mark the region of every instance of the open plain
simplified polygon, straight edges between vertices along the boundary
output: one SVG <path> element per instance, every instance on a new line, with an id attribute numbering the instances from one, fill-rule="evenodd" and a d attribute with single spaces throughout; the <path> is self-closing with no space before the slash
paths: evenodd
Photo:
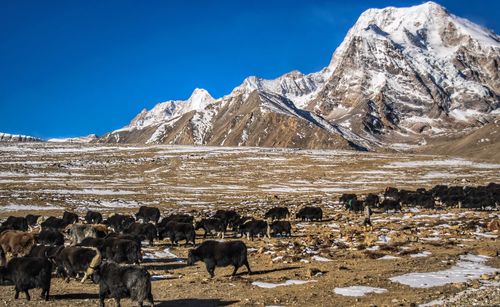
<path id="1" fill-rule="evenodd" d="M 500 266 L 498 234 L 487 229 L 488 222 L 499 218 L 497 210 L 469 211 L 462 209 L 428 210 L 404 207 L 402 213 L 385 213 L 376 210 L 372 218 L 373 230 L 361 228 L 364 215 L 346 212 L 337 202 L 341 193 L 379 193 L 389 186 L 408 189 L 430 188 L 437 184 L 478 186 L 500 181 L 500 164 L 451 157 L 397 153 L 372 153 L 336 151 L 251 148 L 225 148 L 174 146 L 128 146 L 34 143 L 0 144 L 0 214 L 3 219 L 10 215 L 23 216 L 29 213 L 60 216 L 63 210 L 73 211 L 83 216 L 88 209 L 100 211 L 105 215 L 118 212 L 135 213 L 140 205 L 159 207 L 163 216 L 172 213 L 189 213 L 198 218 L 208 216 L 218 209 L 234 209 L 241 214 L 262 218 L 268 208 L 284 204 L 291 210 L 292 236 L 288 238 L 260 238 L 246 242 L 249 249 L 249 260 L 254 274 L 248 275 L 243 267 L 235 278 L 230 278 L 231 268 L 217 269 L 215 278 L 210 279 L 203 263 L 186 267 L 186 259 L 189 246 L 170 246 L 169 240 L 155 242 L 154 246 L 144 245 L 144 265 L 152 275 L 154 300 L 161 306 L 215 306 L 219 305 L 300 306 L 411 306 L 428 303 L 470 306 L 476 303 L 487 305 L 500 304 Z M 2 286 L 0 304 L 36 306 L 98 306 L 98 287 L 89 281 L 82 285 L 74 279 L 67 283 L 54 276 L 51 291 L 51 299 L 47 304 L 38 297 L 39 290 L 32 290 L 33 301 L 15 300 L 13 286 Z M 305 222 L 294 219 L 296 210 L 307 204 L 319 206 L 324 210 L 323 222 Z M 230 230 L 225 239 L 232 240 L 235 236 Z M 202 243 L 202 232 L 198 232 L 197 243 Z M 130 300 L 122 300 L 124 306 L 130 306 Z"/>

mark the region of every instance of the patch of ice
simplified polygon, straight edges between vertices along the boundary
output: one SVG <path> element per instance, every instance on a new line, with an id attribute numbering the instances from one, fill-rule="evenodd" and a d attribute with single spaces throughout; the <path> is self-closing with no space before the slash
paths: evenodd
<path id="1" fill-rule="evenodd" d="M 393 260 L 400 259 L 400 257 L 398 257 L 390 255 L 386 255 L 384 256 L 376 259 L 379 260 Z"/>
<path id="2" fill-rule="evenodd" d="M 310 280 L 306 281 L 298 280 L 288 280 L 283 283 L 274 283 L 260 282 L 256 281 L 252 283 L 252 285 L 260 287 L 269 289 L 274 288 L 281 286 L 300 285 L 312 282 L 318 282 L 315 280 Z"/>
<path id="3" fill-rule="evenodd" d="M 483 233 L 477 232 L 473 232 L 474 235 L 487 238 L 497 238 L 498 236 L 494 234 L 490 233 Z"/>
<path id="4" fill-rule="evenodd" d="M 333 260 L 327 258 L 316 255 L 311 258 L 311 259 L 315 261 L 322 262 L 329 262 Z"/>
<path id="5" fill-rule="evenodd" d="M 444 167 L 461 167 L 459 168 L 467 167 L 483 169 L 500 169 L 500 164 L 486 163 L 473 162 L 468 160 L 455 158 L 456 159 L 434 160 L 411 161 L 397 162 L 393 162 L 383 167 L 388 168 L 408 168 L 429 167 L 433 167 L 437 166 Z"/>
<path id="6" fill-rule="evenodd" d="M 410 254 L 410 257 L 415 258 L 427 257 L 433 253 L 426 251 L 422 251 L 424 252 L 414 254 Z"/>
<path id="7" fill-rule="evenodd" d="M 9 211 L 34 211 L 53 210 L 60 210 L 64 209 L 63 207 L 52 205 L 41 206 L 31 205 L 7 204 L 9 205 L 0 206 L 0 211 L 6 212 Z"/>
<path id="8" fill-rule="evenodd" d="M 360 297 L 370 293 L 375 293 L 379 294 L 387 292 L 387 290 L 388 289 L 365 286 L 349 286 L 351 287 L 346 287 L 342 288 L 338 287 L 333 290 L 337 294 L 345 296 Z"/>
<path id="9" fill-rule="evenodd" d="M 427 288 L 446 285 L 452 283 L 459 283 L 474 279 L 478 279 L 482 274 L 491 274 L 499 271 L 500 270 L 483 264 L 490 258 L 486 256 L 480 256 L 469 254 L 460 257 L 460 261 L 450 268 L 446 270 L 432 272 L 410 273 L 390 278 L 391 281 L 400 283 L 415 288 Z"/>
<path id="10" fill-rule="evenodd" d="M 174 259 L 178 262 L 182 262 L 183 260 L 177 257 L 175 254 L 171 253 L 170 248 L 167 248 L 162 251 L 158 251 L 153 253 L 145 253 L 143 257 L 143 259 L 149 259 L 147 260 L 156 259 Z"/>

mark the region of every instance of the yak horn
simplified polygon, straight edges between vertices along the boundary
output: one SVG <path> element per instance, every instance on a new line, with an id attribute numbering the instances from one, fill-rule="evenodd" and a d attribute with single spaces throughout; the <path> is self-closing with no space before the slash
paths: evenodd
<path id="1" fill-rule="evenodd" d="M 81 279 L 81 283 L 84 283 L 87 278 L 94 273 L 95 269 L 100 265 L 102 260 L 102 256 L 99 250 L 96 248 L 91 247 L 90 249 L 93 249 L 96 253 L 96 254 L 91 261 L 88 268 L 87 269 L 82 280 Z"/>

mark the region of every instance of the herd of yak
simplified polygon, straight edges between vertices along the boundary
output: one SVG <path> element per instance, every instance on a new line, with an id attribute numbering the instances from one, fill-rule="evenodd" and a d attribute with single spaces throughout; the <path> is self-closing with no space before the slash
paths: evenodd
<path id="1" fill-rule="evenodd" d="M 291 236 L 290 210 L 286 207 L 274 207 L 266 212 L 263 219 L 242 216 L 233 210 L 217 210 L 212 216 L 199 219 L 187 214 L 173 214 L 162 217 L 159 208 L 142 206 L 135 215 L 111 214 L 105 220 L 100 212 L 88 211 L 81 222 L 76 213 L 65 211 L 62 217 L 44 217 L 30 214 L 24 217 L 9 216 L 0 226 L 0 284 L 15 286 L 15 300 L 23 291 L 29 301 L 29 289 L 42 288 L 41 297 L 48 301 L 52 275 L 63 277 L 68 283 L 71 278 L 81 278 L 82 283 L 89 279 L 98 284 L 100 305 L 104 306 L 104 298 L 114 298 L 119 307 L 121 298 L 130 298 L 142 306 L 144 301 L 154 304 L 151 289 L 151 276 L 143 266 L 139 265 L 142 261 L 142 245 L 145 240 L 152 246 L 155 240 L 169 239 L 172 245 L 176 245 L 181 241 L 196 246 L 196 230 L 204 229 L 203 239 L 216 236 L 223 239 L 227 229 L 231 228 L 236 237 L 245 237 L 252 240 L 256 237 Z M 429 190 L 423 189 L 411 191 L 388 188 L 381 195 L 369 194 L 360 199 L 356 194 L 343 194 L 338 201 L 346 210 L 367 213 L 367 223 L 372 210 L 401 210 L 402 205 L 433 209 L 453 206 L 462 208 L 495 209 L 500 203 L 500 184 L 491 183 L 486 186 L 470 187 L 451 187 L 439 185 Z M 202 244 L 188 251 L 187 265 L 191 265 L 202 260 L 212 278 L 216 267 L 234 265 L 233 276 L 242 265 L 251 273 L 245 242 L 239 240 L 204 240 Z M 322 221 L 324 211 L 318 206 L 308 205 L 297 211 L 294 218 L 304 221 Z"/>

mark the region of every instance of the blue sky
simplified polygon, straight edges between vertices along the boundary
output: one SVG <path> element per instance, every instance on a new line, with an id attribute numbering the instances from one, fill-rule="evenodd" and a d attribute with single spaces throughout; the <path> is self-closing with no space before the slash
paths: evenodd
<path id="1" fill-rule="evenodd" d="M 56 1 L 0 0 L 0 132 L 21 133 L 45 138 L 86 135 L 92 133 L 102 134 L 125 125 L 143 108 L 150 108 L 159 102 L 171 99 L 187 99 L 195 87 L 206 88 L 215 98 L 227 94 L 245 78 L 251 74 L 271 79 L 294 69 L 307 73 L 317 71 L 327 65 L 335 49 L 363 10 L 374 7 L 419 5 L 422 1 L 229 1 L 186 1 L 90 0 Z M 455 14 L 469 19 L 500 33 L 500 1 L 442 1 L 438 2 Z"/>

